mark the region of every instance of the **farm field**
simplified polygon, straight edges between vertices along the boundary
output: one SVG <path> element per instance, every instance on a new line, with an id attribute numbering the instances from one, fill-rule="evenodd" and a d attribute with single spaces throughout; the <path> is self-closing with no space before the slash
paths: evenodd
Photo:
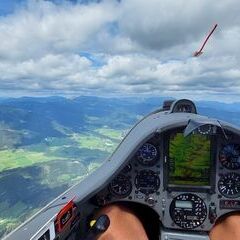
<path id="1" fill-rule="evenodd" d="M 2 195 L 0 203 L 0 236 L 12 230 L 49 202 L 71 186 L 79 182 L 100 166 L 105 159 L 113 152 L 120 140 L 122 135 L 120 130 L 115 130 L 107 128 L 99 128 L 94 131 L 82 134 L 76 133 L 70 134 L 64 138 L 47 138 L 40 143 L 25 146 L 14 149 L 4 150 L 0 151 L 0 188 Z M 8 188 L 12 188 L 11 192 L 9 192 Z M 17 184 L 18 188 L 13 189 Z"/>

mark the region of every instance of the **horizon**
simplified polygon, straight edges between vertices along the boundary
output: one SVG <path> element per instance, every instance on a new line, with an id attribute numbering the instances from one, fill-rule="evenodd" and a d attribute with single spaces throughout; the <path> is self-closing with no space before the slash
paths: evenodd
<path id="1" fill-rule="evenodd" d="M 28 99 L 39 99 L 56 98 L 60 98 L 70 100 L 72 100 L 83 97 L 91 97 L 109 99 L 156 99 L 158 98 L 164 100 L 172 100 L 187 99 L 192 101 L 195 103 L 220 103 L 228 105 L 240 104 L 240 100 L 238 101 L 209 100 L 203 99 L 194 100 L 190 98 L 176 98 L 169 96 L 170 97 L 166 96 L 148 95 L 116 95 L 78 95 L 74 96 L 54 95 L 45 95 L 47 96 L 42 95 L 38 96 L 34 96 L 28 95 L 28 96 L 8 97 L 1 97 L 0 95 L 0 100 L 8 100 L 15 99 L 13 100 Z M 1 105 L 1 101 L 0 103 Z"/>

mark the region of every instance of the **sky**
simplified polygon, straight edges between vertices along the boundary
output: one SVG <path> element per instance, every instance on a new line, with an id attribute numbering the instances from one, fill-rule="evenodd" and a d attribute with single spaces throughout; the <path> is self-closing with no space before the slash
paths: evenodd
<path id="1" fill-rule="evenodd" d="M 0 0 L 0 97 L 39 96 L 57 95 L 68 96 L 90 95 L 103 96 L 165 96 L 179 98 L 189 98 L 195 100 L 219 100 L 228 102 L 240 101 L 240 7 L 239 0 L 130 0 L 51 0 Z M 205 47 L 204 52 L 200 57 L 193 57 L 193 53 L 197 50 L 212 27 L 217 23 L 218 27 Z"/>

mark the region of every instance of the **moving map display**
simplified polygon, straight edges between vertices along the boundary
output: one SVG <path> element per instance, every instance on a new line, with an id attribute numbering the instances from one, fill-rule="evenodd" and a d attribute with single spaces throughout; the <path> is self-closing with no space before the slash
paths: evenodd
<path id="1" fill-rule="evenodd" d="M 186 186 L 210 186 L 210 165 L 211 159 L 210 146 L 211 142 L 208 136 L 198 134 L 184 137 L 182 133 L 175 133 L 170 135 L 169 148 L 169 174 L 168 185 L 179 186 L 177 185 Z"/>

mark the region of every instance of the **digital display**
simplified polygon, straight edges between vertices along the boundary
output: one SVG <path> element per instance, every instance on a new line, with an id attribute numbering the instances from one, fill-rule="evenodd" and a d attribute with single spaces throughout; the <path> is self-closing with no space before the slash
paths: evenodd
<path id="1" fill-rule="evenodd" d="M 184 137 L 183 133 L 175 133 L 170 135 L 169 148 L 169 175 L 168 184 L 176 186 L 210 186 L 211 150 L 211 142 L 209 136 L 205 135 L 197 134 Z"/>
<path id="2" fill-rule="evenodd" d="M 192 209 L 193 207 L 193 205 L 191 201 L 181 201 L 177 200 L 175 203 L 175 207 L 178 208 L 185 208 Z"/>

